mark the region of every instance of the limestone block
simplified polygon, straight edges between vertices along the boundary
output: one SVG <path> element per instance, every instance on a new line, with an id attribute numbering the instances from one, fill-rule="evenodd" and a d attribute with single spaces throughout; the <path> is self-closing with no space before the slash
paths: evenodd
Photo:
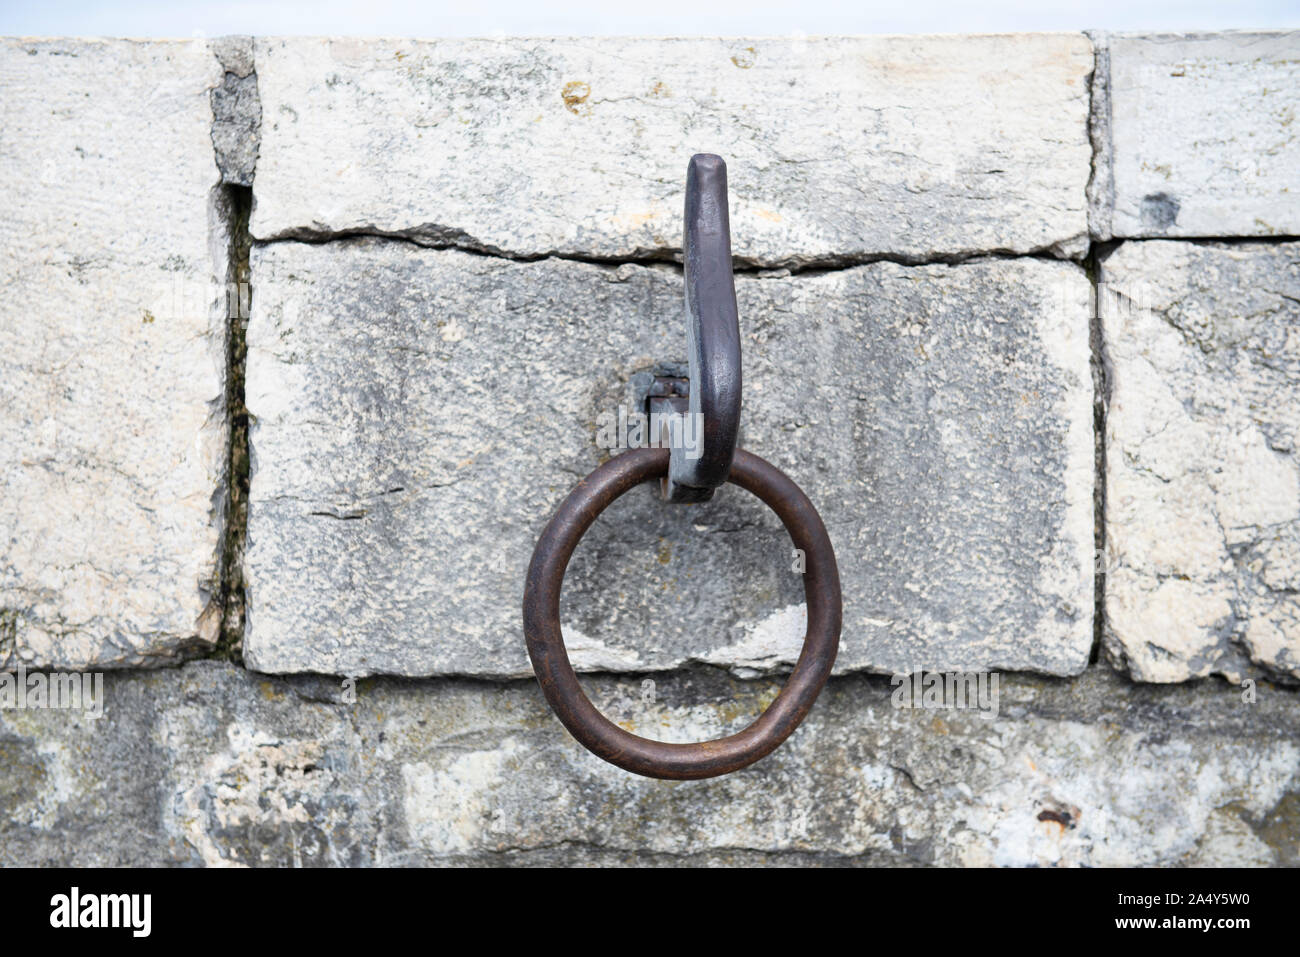
<path id="1" fill-rule="evenodd" d="M 1300 191 L 1296 191 L 1296 115 L 1300 107 L 1300 32 L 1229 31 L 1220 33 L 1098 36 L 1098 82 L 1094 87 L 1094 118 L 1099 152 L 1093 198 L 1093 233 L 1100 237 L 1206 237 L 1292 235 L 1300 234 Z"/>
<path id="2" fill-rule="evenodd" d="M 1103 262 L 1101 305 L 1110 394 L 1106 433 L 1107 648 L 1137 679 L 1175 682 L 1214 673 L 1237 677 L 1262 671 L 1295 681 L 1300 673 L 1300 379 L 1300 244 L 1204 245 L 1170 241 L 1125 242 Z"/>
<path id="3" fill-rule="evenodd" d="M 210 91 L 221 82 L 221 68 L 206 43 L 7 39 L 0 42 L 0 163 L 7 185 L 0 221 L 5 264 L 0 312 L 0 540 L 0 669 L 17 663 L 64 668 L 140 666 L 169 662 L 186 646 L 213 640 L 219 615 L 210 607 L 218 557 L 218 508 L 226 440 L 224 386 L 226 248 L 213 154 Z"/>
<path id="4" fill-rule="evenodd" d="M 684 358 L 681 273 L 669 266 L 616 268 L 553 259 L 523 263 L 388 240 L 362 239 L 318 244 L 283 241 L 256 248 L 247 378 L 253 458 L 247 554 L 249 665 L 266 672 L 529 675 L 519 619 L 523 580 L 535 539 L 562 497 L 607 454 L 596 446 L 600 421 L 631 401 L 629 384 L 660 360 Z M 846 603 L 839 671 L 1002 668 L 1072 674 L 1085 668 L 1092 643 L 1093 443 L 1088 337 L 1089 283 L 1073 263 L 1020 259 L 920 268 L 881 263 L 809 276 L 738 276 L 745 386 L 741 444 L 790 473 L 818 506 L 837 550 Z M 701 660 L 749 672 L 785 668 L 797 655 L 803 632 L 802 585 L 785 531 L 757 500 L 732 487 L 699 506 L 666 506 L 646 487 L 616 502 L 583 541 L 565 579 L 564 623 L 577 666 L 585 670 L 654 671 Z"/>
<path id="5" fill-rule="evenodd" d="M 765 39 L 554 39 L 454 40 L 258 39 L 254 55 L 264 116 L 252 229 L 256 238 L 370 232 L 529 257 L 553 253 L 608 259 L 669 256 L 679 248 L 686 160 L 695 152 L 718 152 L 729 161 L 734 252 L 742 262 L 785 265 L 838 263 L 880 255 L 926 260 L 985 251 L 1082 253 L 1086 245 L 1087 121 L 1091 44 L 1081 33 L 998 36 Z"/>

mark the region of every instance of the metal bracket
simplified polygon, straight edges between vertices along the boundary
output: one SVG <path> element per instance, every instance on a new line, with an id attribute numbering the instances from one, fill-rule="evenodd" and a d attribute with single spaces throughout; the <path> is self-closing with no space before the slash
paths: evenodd
<path id="1" fill-rule="evenodd" d="M 652 421 L 656 421 L 655 416 L 662 423 L 667 415 L 680 415 L 689 412 L 689 378 L 661 374 L 654 377 L 646 393 L 645 411 Z M 661 442 L 659 447 L 668 447 L 668 442 Z"/>
<path id="2" fill-rule="evenodd" d="M 674 433 L 672 423 L 675 419 L 679 428 L 684 426 L 690 411 L 689 406 L 690 382 L 684 364 L 661 363 L 656 366 L 654 375 L 644 393 L 644 410 L 650 430 L 658 425 L 659 431 L 653 444 L 660 448 L 673 448 L 674 435 L 681 436 L 680 432 Z M 669 480 L 666 475 L 659 481 L 660 495 L 665 501 L 669 500 Z"/>

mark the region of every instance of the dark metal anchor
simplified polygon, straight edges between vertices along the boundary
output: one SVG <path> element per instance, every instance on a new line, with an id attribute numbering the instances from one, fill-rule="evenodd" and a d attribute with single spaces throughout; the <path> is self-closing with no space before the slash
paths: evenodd
<path id="1" fill-rule="evenodd" d="M 687 410 L 695 427 L 703 430 L 693 458 L 676 433 L 671 444 L 669 473 L 663 487 L 665 500 L 680 503 L 705 501 L 728 479 L 738 439 L 742 384 L 739 325 L 732 268 L 726 163 L 715 154 L 695 154 L 688 164 L 684 215 L 683 252 L 689 381 Z M 670 394 L 675 390 L 661 386 L 661 393 Z"/>

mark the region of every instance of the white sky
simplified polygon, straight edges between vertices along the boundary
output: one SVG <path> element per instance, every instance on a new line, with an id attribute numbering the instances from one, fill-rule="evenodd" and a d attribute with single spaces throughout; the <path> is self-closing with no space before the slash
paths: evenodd
<path id="1" fill-rule="evenodd" d="M 337 0 L 223 0 L 206 4 L 174 0 L 106 3 L 83 0 L 0 0 L 0 35 L 216 36 L 228 33 L 397 36 L 413 37 L 522 35 L 750 35 L 986 32 L 1097 29 L 1118 30 L 1184 30 L 1300 26 L 1300 0 L 1097 0 L 1057 3 L 1029 0 L 983 0 L 968 2 L 929 0 L 785 0 L 738 0 L 710 3 L 699 0 L 566 0 L 557 3 L 538 0 L 371 0 L 348 2 Z"/>

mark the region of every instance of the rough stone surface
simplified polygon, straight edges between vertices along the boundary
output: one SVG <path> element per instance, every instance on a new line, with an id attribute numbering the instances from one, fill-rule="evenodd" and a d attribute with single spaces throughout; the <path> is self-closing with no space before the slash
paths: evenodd
<path id="1" fill-rule="evenodd" d="M 680 273 L 672 267 L 602 266 L 558 260 L 522 263 L 387 240 L 365 239 L 316 245 L 284 241 L 255 249 L 247 383 L 253 465 L 247 558 L 249 666 L 268 672 L 531 675 L 520 629 L 522 583 L 535 538 L 562 497 L 598 463 L 597 421 L 629 400 L 635 376 L 684 353 Z M 1073 263 L 1020 259 L 920 268 L 881 263 L 811 276 L 739 276 L 737 284 L 746 379 L 741 444 L 787 471 L 815 501 L 836 547 L 846 602 L 839 670 L 1030 669 L 1065 675 L 1085 668 L 1092 642 L 1092 423 L 1088 341 L 1089 283 Z M 664 506 L 649 489 L 636 490 L 611 507 L 583 541 L 566 577 L 564 621 L 576 664 L 586 670 L 653 671 L 700 660 L 751 672 L 784 667 L 797 656 L 803 633 L 802 586 L 784 530 L 756 499 L 733 487 L 701 506 Z"/>
<path id="2" fill-rule="evenodd" d="M 534 682 L 497 685 L 463 680 L 363 679 L 350 705 L 336 679 L 267 679 L 213 661 L 147 674 L 109 676 L 104 718 L 54 711 L 0 711 L 1 864 L 210 864 L 214 865 L 672 863 L 833 863 L 979 865 L 1251 865 L 1300 863 L 1300 703 L 1293 692 L 1261 684 L 1254 704 L 1243 703 L 1240 689 L 1216 681 L 1192 686 L 1134 685 L 1103 669 L 1073 681 L 1005 676 L 993 712 L 894 709 L 887 678 L 833 678 L 807 720 L 780 750 L 747 770 L 707 782 L 660 782 L 624 773 L 582 750 L 549 713 Z M 775 682 L 736 682 L 709 668 L 657 679 L 590 679 L 593 700 L 633 730 L 676 740 L 721 735 L 744 725 L 776 694 Z"/>
<path id="3" fill-rule="evenodd" d="M 261 110 L 253 54 L 253 39 L 246 36 L 231 36 L 213 40 L 213 50 L 225 73 L 222 84 L 212 91 L 213 130 L 212 139 L 223 182 L 246 187 L 252 185 L 260 142 Z"/>
<path id="4" fill-rule="evenodd" d="M 1094 82 L 1094 104 L 1109 108 L 1094 113 L 1094 126 L 1102 132 L 1096 182 L 1093 189 L 1092 230 L 1096 237 L 1204 237 L 1300 235 L 1300 191 L 1296 191 L 1297 113 L 1300 108 L 1300 31 L 1283 32 L 1237 32 L 1185 35 L 1097 35 L 1099 65 L 1110 65 L 1100 87 Z"/>
<path id="5" fill-rule="evenodd" d="M 1199 245 L 1170 241 L 1126 242 L 1103 261 L 1101 307 L 1111 392 L 1106 432 L 1107 504 L 1106 647 L 1136 678 L 1172 682 L 1213 673 L 1235 676 L 1264 672 L 1292 680 L 1300 679 L 1300 307 L 1300 243 Z"/>
<path id="6" fill-rule="evenodd" d="M 210 90 L 221 81 L 221 69 L 206 43 L 12 39 L 0 41 L 0 159 L 7 188 L 0 219 L 4 263 L 0 310 L 0 487 L 0 668 L 19 662 L 61 667 L 150 665 L 172 659 L 185 645 L 211 637 L 216 617 L 205 613 L 216 568 L 219 529 L 214 499 L 221 484 L 224 442 L 224 319 L 216 283 L 224 283 L 226 256 L 211 138 Z"/>
<path id="7" fill-rule="evenodd" d="M 554 253 L 610 258 L 667 256 L 680 247 L 683 178 L 691 153 L 721 153 L 730 164 L 732 247 L 742 261 L 763 264 L 839 263 L 879 255 L 926 259 L 989 251 L 1083 253 L 1087 240 L 1088 79 L 1093 63 L 1091 44 L 1081 33 L 998 36 L 765 39 L 446 40 L 258 39 L 255 54 L 264 116 L 253 232 L 257 238 L 325 233 L 376 232 L 528 256 Z"/>

